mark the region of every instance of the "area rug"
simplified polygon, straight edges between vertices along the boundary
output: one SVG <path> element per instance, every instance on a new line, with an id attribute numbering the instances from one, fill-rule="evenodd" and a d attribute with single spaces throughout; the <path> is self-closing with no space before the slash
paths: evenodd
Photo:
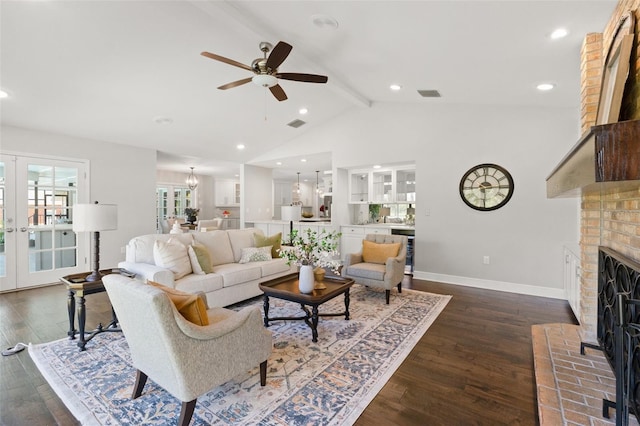
<path id="1" fill-rule="evenodd" d="M 267 386 L 259 386 L 259 367 L 210 391 L 198 398 L 191 425 L 352 425 L 444 308 L 451 297 L 409 290 L 393 296 L 390 304 L 386 306 L 384 292 L 353 285 L 351 290 L 350 321 L 340 317 L 321 317 L 318 326 L 318 343 L 312 343 L 310 328 L 302 321 L 275 321 L 268 328 L 273 332 L 274 350 L 268 361 Z M 75 341 L 64 339 L 44 344 L 30 345 L 29 353 L 48 382 L 72 413 L 83 425 L 143 424 L 148 425 L 175 424 L 179 415 L 181 403 L 149 379 L 140 398 L 130 400 L 135 377 L 126 341 L 121 333 L 102 333 L 88 343 L 86 352 L 79 352 Z M 301 315 L 300 304 L 270 298 L 270 316 Z M 344 299 L 340 296 L 320 306 L 320 312 L 344 312 Z M 257 298 L 233 309 L 254 305 L 261 308 L 262 298 Z"/>

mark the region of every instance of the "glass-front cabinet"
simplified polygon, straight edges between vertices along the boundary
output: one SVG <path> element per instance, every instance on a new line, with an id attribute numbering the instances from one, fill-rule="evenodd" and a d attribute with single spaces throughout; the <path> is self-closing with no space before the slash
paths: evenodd
<path id="1" fill-rule="evenodd" d="M 349 172 L 349 203 L 354 204 L 368 203 L 375 204 L 400 203 L 416 203 L 416 192 L 415 169 L 415 165 L 404 165 L 379 169 L 365 169 L 353 170 Z"/>
<path id="2" fill-rule="evenodd" d="M 370 201 L 374 203 L 387 203 L 393 201 L 393 173 L 390 169 L 386 171 L 372 171 L 372 196 Z"/>
<path id="3" fill-rule="evenodd" d="M 369 203 L 369 175 L 370 175 L 369 171 L 364 171 L 354 171 L 350 172 L 349 183 L 349 190 L 350 194 L 349 203 Z"/>
<path id="4" fill-rule="evenodd" d="M 395 198 L 397 202 L 416 202 L 416 191 L 415 168 L 410 169 L 399 169 L 395 171 L 395 175 L 396 191 Z"/>

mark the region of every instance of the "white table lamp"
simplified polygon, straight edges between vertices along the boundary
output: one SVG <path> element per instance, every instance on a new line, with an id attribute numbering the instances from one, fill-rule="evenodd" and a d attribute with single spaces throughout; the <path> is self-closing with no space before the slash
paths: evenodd
<path id="1" fill-rule="evenodd" d="M 99 245 L 100 231 L 113 230 L 117 230 L 117 206 L 109 204 L 75 204 L 73 207 L 73 221 L 72 228 L 74 232 L 94 232 L 94 249 L 93 272 L 86 277 L 86 281 L 99 281 L 102 277 L 99 270 Z"/>

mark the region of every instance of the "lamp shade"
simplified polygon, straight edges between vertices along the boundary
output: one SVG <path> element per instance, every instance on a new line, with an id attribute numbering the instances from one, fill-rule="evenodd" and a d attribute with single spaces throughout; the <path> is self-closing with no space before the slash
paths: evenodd
<path id="1" fill-rule="evenodd" d="M 281 220 L 286 221 L 296 221 L 300 220 L 301 216 L 301 206 L 298 205 L 294 206 L 281 206 Z"/>
<path id="2" fill-rule="evenodd" d="M 391 212 L 389 207 L 381 207 L 379 211 L 379 215 L 385 217 L 385 216 L 389 216 Z"/>
<path id="3" fill-rule="evenodd" d="M 117 206 L 109 204 L 76 204 L 72 207 L 74 211 L 72 228 L 74 232 L 96 232 L 117 229 Z"/>

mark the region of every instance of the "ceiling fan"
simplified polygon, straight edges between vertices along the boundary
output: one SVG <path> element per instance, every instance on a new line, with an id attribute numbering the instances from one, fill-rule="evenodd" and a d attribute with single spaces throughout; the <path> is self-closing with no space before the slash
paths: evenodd
<path id="1" fill-rule="evenodd" d="M 207 52 L 202 52 L 201 55 L 222 62 L 253 72 L 254 76 L 228 83 L 219 87 L 220 90 L 225 90 L 245 84 L 251 81 L 263 87 L 268 87 L 271 92 L 278 101 L 283 101 L 287 99 L 287 95 L 278 83 L 278 79 L 315 83 L 326 83 L 328 80 L 327 76 L 313 74 L 293 73 L 282 73 L 278 72 L 278 68 L 288 56 L 292 49 L 292 46 L 285 42 L 281 41 L 274 48 L 269 42 L 261 42 L 259 48 L 263 53 L 263 57 L 255 59 L 250 66 L 241 63 L 228 58 Z M 271 54 L 267 55 L 271 50 Z"/>

